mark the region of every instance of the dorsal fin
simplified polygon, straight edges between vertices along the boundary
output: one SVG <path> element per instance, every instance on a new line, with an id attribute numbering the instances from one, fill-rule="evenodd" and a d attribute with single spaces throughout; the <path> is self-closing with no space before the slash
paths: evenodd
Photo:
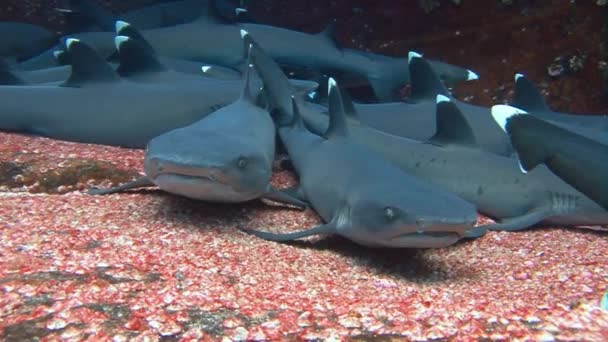
<path id="1" fill-rule="evenodd" d="M 455 145 L 478 148 L 477 141 L 471 128 L 463 114 L 449 98 L 443 95 L 437 95 L 436 100 L 437 104 L 436 113 L 436 118 L 437 126 L 436 133 L 429 141 L 429 142 L 441 145 Z"/>
<path id="2" fill-rule="evenodd" d="M 240 100 L 248 102 L 253 104 L 255 101 L 251 91 L 251 74 L 253 70 L 253 66 L 248 63 L 244 74 L 244 78 L 243 82 L 244 82 L 240 97 Z"/>
<path id="3" fill-rule="evenodd" d="M 155 50 L 153 48 L 141 33 L 141 32 L 129 23 L 121 20 L 115 22 L 115 29 L 116 35 L 125 36 L 133 39 L 138 41 L 147 48 L 151 50 Z"/>
<path id="4" fill-rule="evenodd" d="M 79 87 L 88 83 L 107 82 L 120 81 L 120 77 L 105 60 L 91 47 L 77 39 L 69 38 L 65 40 L 65 52 L 71 66 L 71 73 L 67 80 L 61 85 L 69 87 Z"/>
<path id="5" fill-rule="evenodd" d="M 341 96 L 336 82 L 332 77 L 328 81 L 328 103 L 329 125 L 324 135 L 325 139 L 330 139 L 333 137 L 344 137 L 348 135 L 347 123 Z"/>
<path id="6" fill-rule="evenodd" d="M 267 95 L 269 107 L 278 115 L 275 120 L 279 126 L 289 125 L 292 120 L 293 110 L 292 102 L 293 94 L 293 90 L 287 78 L 277 63 L 264 52 L 257 44 L 253 43 L 253 47 L 251 51 L 251 61 L 254 65 L 258 74 L 264 83 L 264 93 Z M 246 34 L 244 38 L 250 37 Z"/>
<path id="7" fill-rule="evenodd" d="M 27 83 L 18 76 L 15 73 L 13 69 L 4 59 L 0 58 L 0 85 L 23 85 Z"/>
<path id="8" fill-rule="evenodd" d="M 515 93 L 513 105 L 516 107 L 521 108 L 527 111 L 550 111 L 542 95 L 532 82 L 522 74 L 519 73 L 515 75 Z"/>
<path id="9" fill-rule="evenodd" d="M 348 92 L 344 87 L 340 86 L 338 88 L 340 92 L 343 108 L 346 115 L 349 119 L 353 119 L 354 120 L 359 121 L 359 117 L 354 106 L 353 100 Z"/>
<path id="10" fill-rule="evenodd" d="M 291 97 L 292 113 L 292 117 L 290 125 L 290 127 L 295 128 L 302 130 L 306 130 L 306 127 L 304 123 L 296 100 L 294 96 Z"/>
<path id="11" fill-rule="evenodd" d="M 65 50 L 60 50 L 62 49 L 53 51 L 53 55 L 55 59 L 57 64 L 61 66 L 68 65 L 69 63 L 69 61 L 66 52 L 65 54 Z"/>
<path id="12" fill-rule="evenodd" d="M 446 89 L 444 85 L 429 63 L 418 53 L 411 51 L 408 54 L 408 59 L 410 75 L 411 89 L 412 87 L 411 97 L 414 99 L 434 99 L 438 95 L 450 96 L 450 92 Z"/>
<path id="13" fill-rule="evenodd" d="M 158 72 L 168 70 L 158 59 L 157 56 L 154 52 L 142 45 L 139 41 L 126 36 L 119 35 L 114 38 L 116 49 L 118 53 L 119 65 L 115 72 L 124 77 L 139 73 L 148 72 Z"/>
<path id="14" fill-rule="evenodd" d="M 334 44 L 337 48 L 341 48 L 336 40 L 336 33 L 335 35 L 336 29 L 336 23 L 335 19 L 332 19 L 322 31 L 316 34 L 316 36 L 329 41 Z"/>

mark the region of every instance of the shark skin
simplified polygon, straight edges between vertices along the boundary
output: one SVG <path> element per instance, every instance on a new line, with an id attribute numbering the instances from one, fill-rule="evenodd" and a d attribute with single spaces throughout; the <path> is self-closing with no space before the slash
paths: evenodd
<path id="1" fill-rule="evenodd" d="M 393 163 L 405 172 L 453 193 L 475 205 L 478 211 L 499 221 L 499 223 L 476 227 L 467 234 L 468 238 L 480 236 L 487 230 L 522 230 L 539 223 L 576 226 L 581 225 L 602 225 L 608 223 L 608 212 L 557 177 L 546 167 L 540 166 L 526 175 L 522 174 L 516 159 L 486 152 L 479 148 L 469 122 L 456 105 L 447 97 L 438 95 L 437 127 L 435 136 L 427 142 L 421 142 L 385 133 L 353 120 L 348 120 L 349 137 L 355 142 L 372 150 Z M 265 83 L 266 92 L 274 94 L 269 101 L 272 109 L 285 113 L 284 122 L 293 115 L 293 110 L 285 103 L 294 95 L 277 65 L 270 59 L 252 59 Z M 308 127 L 329 127 L 327 115 L 310 111 L 300 113 Z"/>
<path id="2" fill-rule="evenodd" d="M 307 204 L 291 197 L 272 188 L 269 183 L 272 173 L 272 163 L 274 159 L 276 128 L 268 113 L 255 105 L 250 89 L 249 72 L 247 72 L 241 97 L 233 103 L 188 126 L 169 131 L 154 138 L 148 143 L 144 161 L 145 177 L 115 188 L 103 189 L 91 189 L 88 193 L 98 195 L 114 193 L 143 186 L 155 185 L 163 191 L 197 200 L 213 202 L 236 203 L 248 201 L 262 197 L 304 208 Z"/>
<path id="3" fill-rule="evenodd" d="M 264 239 L 275 241 L 287 241 L 319 234 L 338 234 L 362 245 L 376 247 L 409 248 L 436 248 L 448 246 L 459 240 L 473 226 L 477 216 L 473 205 L 451 194 L 408 175 L 375 153 L 351 140 L 339 92 L 335 80 L 329 79 L 329 116 L 331 122 L 323 137 L 308 131 L 301 120 L 297 104 L 292 96 L 289 113 L 292 123 L 279 127 L 279 135 L 292 160 L 300 181 L 299 189 L 295 192 L 310 204 L 326 223 L 297 233 L 277 234 L 245 229 L 241 230 Z M 268 89 L 268 96 L 272 98 L 279 93 L 275 92 L 275 82 L 282 83 L 277 86 L 287 86 L 285 76 L 280 80 L 273 79 L 273 71 L 266 73 L 263 60 L 270 60 L 259 47 L 254 46 L 250 58 Z M 277 101 L 270 99 L 270 104 Z"/>
<path id="4" fill-rule="evenodd" d="M 204 0 L 182 0 L 166 2 L 151 5 L 122 13 L 115 14 L 98 4 L 93 0 L 70 0 L 70 9 L 64 11 L 78 16 L 83 25 L 79 25 L 78 30 L 83 31 L 109 31 L 113 30 L 113 25 L 115 21 L 120 20 L 126 21 L 131 23 L 142 29 L 149 29 L 176 25 L 192 21 L 207 13 L 208 1 Z"/>
<path id="5" fill-rule="evenodd" d="M 150 139 L 172 129 L 185 126 L 236 100 L 240 95 L 241 82 L 229 81 L 214 81 L 206 85 L 200 81 L 195 87 L 191 84 L 136 83 L 122 79 L 96 52 L 78 39 L 67 39 L 66 44 L 66 51 L 72 64 L 71 74 L 67 81 L 58 86 L 0 86 L 0 129 L 30 133 L 65 140 L 139 148 L 144 148 Z"/>
<path id="6" fill-rule="evenodd" d="M 586 135 L 589 131 L 580 130 L 580 128 L 599 131 L 608 134 L 608 114 L 600 115 L 591 115 L 556 112 L 550 109 L 546 103 L 543 96 L 532 82 L 521 73 L 515 74 L 515 94 L 512 106 L 522 109 L 537 117 L 546 120 L 579 134 Z M 595 135 L 594 140 L 599 139 Z"/>
<path id="7" fill-rule="evenodd" d="M 492 108 L 492 115 L 499 125 L 507 132 L 518 155 L 523 172 L 528 172 L 541 164 L 545 165 L 557 176 L 608 210 L 608 150 L 608 146 L 583 136 L 571 132 L 519 109 L 503 105 L 497 105 Z"/>
<path id="8" fill-rule="evenodd" d="M 30 58 L 39 54 L 51 47 L 58 41 L 57 35 L 43 27 L 31 24 L 18 22 L 0 22 L 0 58 L 15 60 L 21 60 Z"/>
<path id="9" fill-rule="evenodd" d="M 349 118 L 384 132 L 406 138 L 423 141 L 432 137 L 436 131 L 436 120 L 435 116 L 436 100 L 436 94 L 450 96 L 449 92 L 445 87 L 428 62 L 416 53 L 410 51 L 409 62 L 409 67 L 412 89 L 412 97 L 406 102 L 391 102 L 375 104 L 361 104 L 352 102 L 344 90 L 343 97 Z M 513 151 L 508 138 L 491 117 L 489 108 L 472 105 L 452 98 L 452 101 L 462 110 L 474 134 L 479 147 L 488 152 L 511 157 Z M 320 135 L 327 127 L 327 120 L 309 120 L 308 112 L 315 113 L 320 106 L 304 104 L 303 110 L 305 121 L 311 130 Z"/>
<path id="10" fill-rule="evenodd" d="M 142 30 L 142 34 L 159 55 L 174 58 L 210 63 L 241 70 L 243 67 L 245 52 L 240 41 L 240 29 L 249 32 L 263 49 L 281 64 L 299 66 L 313 69 L 330 71 L 336 73 L 357 74 L 365 77 L 371 85 L 378 99 L 383 102 L 391 100 L 394 92 L 409 80 L 407 60 L 338 47 L 331 36 L 332 30 L 327 30 L 315 35 L 266 25 L 247 23 L 228 23 L 219 18 L 215 22 L 205 15 L 195 21 L 170 27 Z M 95 47 L 102 56 L 109 57 L 114 51 L 110 32 L 91 32 L 73 35 L 74 37 Z M 52 52 L 45 52 L 39 56 L 23 63 L 23 68 L 42 68 L 53 64 Z M 463 71 L 450 73 L 460 75 L 462 78 L 454 81 L 468 80 L 471 73 L 465 69 L 453 67 Z"/>

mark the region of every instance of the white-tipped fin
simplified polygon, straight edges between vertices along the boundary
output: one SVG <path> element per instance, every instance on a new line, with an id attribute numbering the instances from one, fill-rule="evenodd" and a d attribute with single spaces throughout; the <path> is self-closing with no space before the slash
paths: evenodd
<path id="1" fill-rule="evenodd" d="M 119 20 L 115 22 L 115 30 L 117 33 L 121 31 L 124 28 L 130 26 L 130 24 L 124 21 L 121 21 Z"/>
<path id="2" fill-rule="evenodd" d="M 317 92 L 316 91 L 312 91 L 308 93 L 307 96 L 312 100 L 314 100 L 317 95 Z"/>
<path id="3" fill-rule="evenodd" d="M 422 56 L 421 54 L 414 51 L 409 51 L 408 54 L 408 64 L 414 58 L 422 58 Z"/>
<path id="4" fill-rule="evenodd" d="M 69 48 L 70 48 L 70 46 L 74 43 L 80 42 L 80 40 L 75 38 L 68 38 L 66 41 L 66 47 Z"/>
<path id="5" fill-rule="evenodd" d="M 479 78 L 478 74 L 477 74 L 471 70 L 468 70 L 467 73 L 467 80 L 469 81 L 474 80 L 478 80 Z"/>
<path id="6" fill-rule="evenodd" d="M 520 78 L 524 77 L 524 74 L 520 73 L 516 73 L 514 77 L 515 82 L 517 82 Z"/>
<path id="7" fill-rule="evenodd" d="M 249 12 L 246 9 L 242 8 L 235 8 L 235 15 L 237 15 L 238 17 L 239 14 Z"/>
<path id="8" fill-rule="evenodd" d="M 241 28 L 240 33 L 241 38 L 244 38 L 247 34 L 248 36 L 248 32 L 246 30 L 242 29 Z"/>
<path id="9" fill-rule="evenodd" d="M 328 80 L 328 97 L 330 93 L 332 88 L 336 87 L 337 85 L 335 80 L 331 77 Z"/>
<path id="10" fill-rule="evenodd" d="M 450 102 L 450 100 L 447 96 L 439 94 L 439 95 L 436 96 L 436 102 L 437 104 L 443 102 Z"/>
<path id="11" fill-rule="evenodd" d="M 527 114 L 527 112 L 518 108 L 506 105 L 494 105 L 491 109 L 491 113 L 494 119 L 501 128 L 502 130 L 506 132 L 506 128 L 507 120 L 514 115 Z"/>
<path id="12" fill-rule="evenodd" d="M 202 66 L 201 69 L 203 73 L 206 73 L 213 67 L 209 66 Z"/>
<path id="13" fill-rule="evenodd" d="M 117 36 L 114 39 L 115 46 L 117 50 L 120 50 L 120 46 L 124 43 L 130 40 L 130 38 L 126 36 L 119 36 L 121 35 Z"/>
<path id="14" fill-rule="evenodd" d="M 519 169 L 520 167 L 521 172 L 525 174 L 529 172 L 526 170 L 525 169 L 522 164 L 520 159 L 518 158 L 517 158 Z"/>
<path id="15" fill-rule="evenodd" d="M 53 51 L 53 54 L 54 58 L 57 58 L 63 54 L 65 52 L 62 50 L 57 50 Z"/>

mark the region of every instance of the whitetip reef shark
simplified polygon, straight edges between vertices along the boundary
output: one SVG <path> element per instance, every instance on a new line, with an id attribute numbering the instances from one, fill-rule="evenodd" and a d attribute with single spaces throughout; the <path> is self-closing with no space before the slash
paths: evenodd
<path id="1" fill-rule="evenodd" d="M 140 32 L 160 56 L 176 58 L 220 65 L 231 68 L 243 70 L 245 52 L 242 46 L 239 33 L 241 29 L 251 33 L 262 48 L 279 63 L 288 66 L 298 66 L 325 71 L 331 74 L 352 74 L 365 77 L 372 87 L 377 98 L 383 102 L 391 100 L 394 96 L 395 91 L 409 81 L 409 73 L 406 59 L 385 56 L 339 47 L 333 38 L 333 29 L 329 29 L 315 35 L 261 24 L 227 22 L 221 18 L 214 18 L 204 15 L 194 21 L 174 26 L 144 30 Z M 95 47 L 102 56 L 108 57 L 115 53 L 111 32 L 89 32 L 72 36 Z M 475 74 L 466 69 L 439 62 L 437 66 L 439 74 L 453 83 L 474 78 Z M 51 50 L 21 64 L 26 69 L 47 67 L 55 63 Z"/>
<path id="2" fill-rule="evenodd" d="M 516 159 L 487 152 L 479 148 L 469 122 L 456 104 L 446 96 L 438 95 L 436 99 L 437 113 L 437 131 L 434 137 L 425 142 L 417 141 L 385 133 L 353 120 L 348 120 L 349 135 L 352 140 L 371 149 L 396 165 L 405 172 L 453 193 L 475 205 L 479 212 L 498 220 L 497 223 L 476 227 L 468 233 L 469 237 L 479 236 L 488 229 L 499 230 L 523 230 L 539 223 L 576 226 L 585 225 L 600 225 L 608 223 L 608 212 L 590 199 L 557 177 L 542 165 L 525 175 L 521 173 Z M 265 91 L 273 93 L 271 106 L 284 113 L 292 113 L 291 99 L 293 95 L 279 66 L 270 59 L 252 59 L 265 83 Z M 328 127 L 328 116 L 319 113 L 301 111 L 306 127 Z M 507 137 L 500 127 L 496 124 L 501 133 Z"/>
<path id="3" fill-rule="evenodd" d="M 532 115 L 518 108 L 504 105 L 497 105 L 492 108 L 492 115 L 497 122 L 508 134 L 517 153 L 522 171 L 526 173 L 542 164 L 546 165 L 552 172 L 572 186 L 608 210 L 608 146 L 555 125 Z"/>
<path id="4" fill-rule="evenodd" d="M 105 60 L 83 42 L 76 39 L 67 39 L 65 49 L 71 64 L 71 73 L 68 79 L 59 85 L 19 86 L 0 86 L 0 129 L 29 133 L 65 140 L 138 148 L 144 148 L 151 139 L 172 129 L 185 126 L 194 122 L 239 98 L 242 86 L 240 81 L 215 80 L 211 82 L 138 83 L 121 78 Z"/>
<path id="5" fill-rule="evenodd" d="M 329 106 L 330 126 L 323 137 L 314 134 L 306 129 L 299 114 L 297 103 L 292 99 L 292 123 L 286 126 L 279 127 L 279 135 L 290 155 L 301 183 L 295 193 L 304 200 L 308 201 L 325 223 L 303 231 L 291 233 L 273 233 L 241 228 L 245 232 L 267 240 L 276 241 L 288 241 L 320 234 L 338 234 L 362 245 L 374 247 L 409 248 L 436 248 L 448 246 L 458 241 L 475 223 L 477 216 L 474 206 L 452 194 L 421 181 L 405 173 L 367 148 L 350 140 L 345 116 L 335 81 L 329 79 Z M 262 58 L 259 51 L 252 59 L 255 66 L 257 59 Z"/>

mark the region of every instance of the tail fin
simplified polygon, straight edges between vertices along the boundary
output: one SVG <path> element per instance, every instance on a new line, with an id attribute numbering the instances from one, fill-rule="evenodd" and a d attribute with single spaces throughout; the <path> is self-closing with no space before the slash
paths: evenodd
<path id="1" fill-rule="evenodd" d="M 332 224 L 324 224 L 326 225 L 321 225 L 302 231 L 298 232 L 281 234 L 265 232 L 249 229 L 243 227 L 239 227 L 239 230 L 263 239 L 265 240 L 281 242 L 289 241 L 307 237 L 322 234 L 335 234 L 336 232 L 335 226 Z"/>
<path id="2" fill-rule="evenodd" d="M 527 111 L 550 111 L 542 95 L 532 82 L 522 74 L 519 73 L 515 75 L 515 96 L 513 104 L 515 106 L 523 109 Z"/>
<path id="3" fill-rule="evenodd" d="M 521 109 L 506 105 L 496 105 L 491 108 L 491 113 L 494 119 L 503 130 L 509 135 L 513 146 L 517 152 L 520 168 L 525 173 L 547 160 L 551 156 L 540 144 L 535 144 L 534 130 L 534 126 L 530 127 L 530 120 L 540 120 L 530 115 Z M 523 132 L 518 129 L 525 128 Z"/>
<path id="4" fill-rule="evenodd" d="M 410 80 L 412 88 L 412 98 L 417 99 L 435 99 L 437 95 L 450 96 L 450 93 L 444 85 L 429 63 L 418 53 L 410 51 L 408 56 L 410 75 Z"/>

